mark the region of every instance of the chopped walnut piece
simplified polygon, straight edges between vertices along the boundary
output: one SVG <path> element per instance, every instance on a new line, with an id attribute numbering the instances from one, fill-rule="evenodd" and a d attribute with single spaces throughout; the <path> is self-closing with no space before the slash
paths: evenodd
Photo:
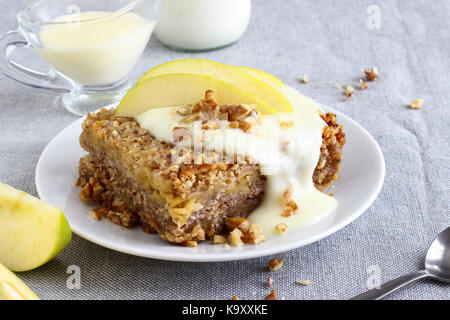
<path id="1" fill-rule="evenodd" d="M 238 228 L 242 225 L 249 225 L 246 227 L 247 231 L 249 226 L 250 226 L 250 222 L 245 218 L 239 217 L 231 217 L 233 218 L 228 218 L 225 223 L 226 224 L 228 228 L 233 229 Z M 241 231 L 243 231 L 242 229 Z"/>
<path id="2" fill-rule="evenodd" d="M 200 116 L 199 113 L 193 113 L 193 114 L 186 116 L 179 121 L 181 123 L 190 123 L 195 121 L 200 120 Z"/>
<path id="3" fill-rule="evenodd" d="M 279 259 L 274 258 L 270 260 L 268 264 L 268 267 L 270 271 L 276 271 L 278 270 L 282 267 L 284 259 L 285 258 L 281 258 Z"/>
<path id="4" fill-rule="evenodd" d="M 247 243 L 253 244 L 255 245 L 265 241 L 265 236 L 260 234 L 253 233 L 249 233 L 244 236 L 244 242 Z"/>
<path id="5" fill-rule="evenodd" d="M 251 122 L 245 121 L 239 121 L 238 124 L 240 129 L 244 131 L 245 132 L 246 132 L 252 128 L 253 124 Z"/>
<path id="6" fill-rule="evenodd" d="M 352 97 L 354 92 L 354 88 L 352 86 L 346 85 L 344 87 L 344 93 L 346 96 L 344 99 L 344 101 L 346 101 L 351 97 Z"/>
<path id="7" fill-rule="evenodd" d="M 237 121 L 233 121 L 229 123 L 229 127 L 232 128 L 239 128 L 239 122 Z"/>
<path id="8" fill-rule="evenodd" d="M 245 243 L 241 240 L 241 236 L 244 234 L 237 228 L 234 229 L 234 230 L 230 232 L 228 236 L 228 240 L 232 246 L 241 246 Z"/>
<path id="9" fill-rule="evenodd" d="M 281 216 L 286 217 L 288 217 L 294 215 L 295 211 L 297 211 L 298 207 L 297 203 L 292 199 L 291 194 L 289 190 L 285 190 L 283 193 L 283 196 L 285 200 L 285 206 L 282 213 L 281 212 Z"/>
<path id="10" fill-rule="evenodd" d="M 270 294 L 264 299 L 266 300 L 277 300 L 277 294 L 276 290 L 272 290 Z"/>
<path id="11" fill-rule="evenodd" d="M 187 106 L 182 106 L 177 109 L 177 112 L 179 115 L 186 116 L 191 113 L 192 113 L 193 106 L 191 105 L 185 105 Z"/>
<path id="12" fill-rule="evenodd" d="M 363 81 L 364 80 L 360 79 L 360 90 L 364 90 L 368 88 L 368 83 Z"/>
<path id="13" fill-rule="evenodd" d="M 233 121 L 242 121 L 246 119 L 247 115 L 250 111 L 250 108 L 246 105 L 240 105 L 238 106 L 228 106 L 227 110 L 228 116 L 228 121 L 232 122 Z"/>
<path id="14" fill-rule="evenodd" d="M 305 84 L 309 82 L 309 78 L 308 78 L 307 74 L 304 74 L 301 79 L 300 79 L 302 83 L 306 83 Z"/>
<path id="15" fill-rule="evenodd" d="M 307 286 L 311 284 L 313 282 L 310 280 L 297 280 L 296 283 L 297 284 L 304 286 Z"/>
<path id="16" fill-rule="evenodd" d="M 186 241 L 185 246 L 193 247 L 197 247 L 198 244 L 197 241 Z"/>
<path id="17" fill-rule="evenodd" d="M 270 288 L 274 283 L 274 279 L 273 279 L 269 277 L 267 279 L 267 286 Z"/>
<path id="18" fill-rule="evenodd" d="M 416 110 L 421 109 L 424 101 L 423 99 L 414 99 L 416 100 L 412 100 L 410 107 L 411 109 L 415 109 Z"/>
<path id="19" fill-rule="evenodd" d="M 219 124 L 215 121 L 208 121 L 203 124 L 202 125 L 202 129 L 205 130 L 213 130 L 218 129 L 220 128 Z"/>
<path id="20" fill-rule="evenodd" d="M 280 223 L 276 225 L 275 228 L 276 231 L 281 234 L 285 232 L 286 232 L 287 228 L 288 228 L 287 224 L 283 223 Z"/>
<path id="21" fill-rule="evenodd" d="M 213 239 L 213 243 L 216 244 L 225 244 L 227 243 L 227 239 L 223 236 L 219 235 L 214 235 Z"/>
<path id="22" fill-rule="evenodd" d="M 249 228 L 249 233 L 254 233 L 256 234 L 261 232 L 261 228 L 260 225 L 256 224 L 251 224 Z"/>
<path id="23" fill-rule="evenodd" d="M 260 235 L 261 230 L 259 225 L 255 224 L 251 224 L 246 218 L 238 217 L 233 217 L 227 219 L 225 223 L 228 228 L 233 231 L 228 235 L 228 239 L 231 243 L 231 237 L 235 237 L 234 238 L 237 244 L 238 242 L 237 237 L 239 234 L 239 239 L 244 243 L 253 244 L 257 244 L 265 241 L 265 237 L 261 234 Z M 231 235 L 234 231 L 235 235 Z M 240 234 L 237 232 L 241 232 Z M 233 243 L 230 244 L 234 245 Z"/>
<path id="24" fill-rule="evenodd" d="M 377 79 L 378 77 L 378 68 L 376 67 L 372 67 L 374 68 L 369 68 L 364 71 L 366 76 L 368 80 L 373 81 Z"/>
<path id="25" fill-rule="evenodd" d="M 99 220 L 98 221 L 102 219 L 102 215 L 96 210 L 89 210 L 88 213 L 91 218 L 95 220 Z"/>
<path id="26" fill-rule="evenodd" d="M 289 120 L 283 120 L 279 122 L 281 128 L 282 127 L 284 129 L 288 129 L 293 127 L 294 125 L 293 121 L 291 120 L 287 121 Z"/>
<path id="27" fill-rule="evenodd" d="M 334 86 L 334 88 L 339 89 L 341 89 L 342 88 L 340 84 L 338 83 L 337 82 Z"/>
<path id="28" fill-rule="evenodd" d="M 184 140 L 185 138 L 190 137 L 190 133 L 188 129 L 184 127 L 174 127 L 173 132 L 173 139 L 175 142 L 179 142 Z"/>
<path id="29" fill-rule="evenodd" d="M 239 297 L 238 296 L 234 296 L 233 295 L 232 300 L 239 300 Z"/>

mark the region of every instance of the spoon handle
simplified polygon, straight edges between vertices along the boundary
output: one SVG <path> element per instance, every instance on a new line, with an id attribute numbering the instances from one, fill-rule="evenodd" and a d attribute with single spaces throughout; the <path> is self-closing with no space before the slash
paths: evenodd
<path id="1" fill-rule="evenodd" d="M 349 300 L 376 300 L 380 299 L 402 287 L 403 287 L 419 279 L 424 278 L 430 276 L 429 273 L 424 270 L 409 274 L 387 282 L 381 285 L 380 288 L 372 289 L 364 293 L 357 295 Z"/>

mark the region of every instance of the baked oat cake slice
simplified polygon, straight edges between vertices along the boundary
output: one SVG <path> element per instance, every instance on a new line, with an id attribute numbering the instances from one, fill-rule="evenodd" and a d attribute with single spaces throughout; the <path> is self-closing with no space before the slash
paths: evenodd
<path id="1" fill-rule="evenodd" d="M 118 224 L 129 227 L 140 223 L 144 231 L 158 233 L 164 240 L 185 245 L 196 245 L 197 241 L 205 240 L 229 230 L 226 226 L 227 219 L 234 217 L 247 217 L 263 200 L 266 183 L 266 178 L 261 173 L 259 165 L 245 158 L 237 163 L 185 164 L 174 161 L 172 155 L 174 148 L 173 144 L 155 139 L 151 132 L 143 128 L 132 118 L 115 116 L 115 110 L 103 110 L 89 115 L 83 123 L 80 144 L 88 154 L 80 160 L 77 185 L 81 187 L 80 194 L 81 200 L 96 203 L 102 206 L 93 211 L 100 217 L 106 217 Z M 325 114 L 321 116 L 328 125 L 324 127 L 320 159 L 313 176 L 313 181 L 318 189 L 322 190 L 336 180 L 345 137 L 333 114 Z M 204 99 L 194 106 L 188 106 L 180 109 L 190 121 L 202 120 L 203 130 L 208 130 L 208 126 L 214 126 L 214 119 L 226 117 L 231 125 L 246 131 L 247 125 L 246 117 L 252 116 L 252 110 L 242 110 L 243 106 L 220 106 L 211 92 L 207 91 Z M 182 138 L 183 134 L 174 130 L 174 138 Z M 194 158 L 193 154 L 188 152 L 184 156 Z"/>

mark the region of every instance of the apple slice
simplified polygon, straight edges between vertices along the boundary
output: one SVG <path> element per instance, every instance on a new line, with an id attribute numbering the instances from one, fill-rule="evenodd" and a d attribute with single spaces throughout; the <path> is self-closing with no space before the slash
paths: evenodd
<path id="1" fill-rule="evenodd" d="M 71 242 L 71 231 L 67 220 L 61 210 L 56 207 L 26 193 L 4 184 L 0 183 L 0 262 L 13 271 L 26 271 L 36 268 L 49 261 L 63 250 Z"/>
<path id="2" fill-rule="evenodd" d="M 280 80 L 271 74 L 268 73 L 261 70 L 247 67 L 237 66 L 233 66 L 233 68 L 235 68 L 248 74 L 264 82 L 269 85 L 278 90 L 285 88 L 286 88 L 286 85 Z"/>
<path id="3" fill-rule="evenodd" d="M 222 104 L 244 104 L 255 105 L 257 111 L 266 114 L 275 113 L 277 112 L 272 106 L 258 98 L 225 82 L 203 75 L 184 73 L 170 73 L 151 77 L 144 81 L 138 82 L 124 97 L 118 107 L 116 113 L 119 116 L 136 116 L 150 109 L 159 107 L 178 106 L 197 103 L 199 100 L 204 98 L 205 92 L 208 88 L 214 90 L 218 101 Z"/>
<path id="4" fill-rule="evenodd" d="M 19 278 L 12 272 L 0 263 L 0 300 L 39 300 L 40 298 Z"/>
<path id="5" fill-rule="evenodd" d="M 238 68 L 229 66 L 218 62 L 202 59 L 185 59 L 172 61 L 156 66 L 144 74 L 138 81 L 138 83 L 159 75 L 171 73 L 186 73 L 204 75 L 230 84 L 260 99 L 270 105 L 279 112 L 292 112 L 292 108 L 289 101 L 274 87 L 259 79 L 261 76 L 260 72 L 251 71 L 245 72 Z M 259 78 L 253 75 L 259 73 Z M 272 79 L 269 82 L 273 83 L 276 81 Z M 278 87 L 281 84 L 277 83 Z M 254 74 L 249 74 L 251 72 Z"/>

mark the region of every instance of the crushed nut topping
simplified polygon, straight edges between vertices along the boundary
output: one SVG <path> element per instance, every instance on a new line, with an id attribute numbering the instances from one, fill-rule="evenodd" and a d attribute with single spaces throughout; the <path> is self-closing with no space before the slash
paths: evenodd
<path id="1" fill-rule="evenodd" d="M 265 241 L 265 235 L 260 234 L 261 230 L 260 226 L 256 224 L 251 224 L 246 218 L 236 217 L 226 219 L 226 225 L 231 231 L 228 236 L 228 240 L 232 246 L 240 246 L 244 243 L 249 244 L 253 244 L 255 245 Z"/>
<path id="2" fill-rule="evenodd" d="M 186 246 L 191 247 L 197 247 L 198 244 L 197 241 L 187 241 L 183 244 Z"/>
<path id="3" fill-rule="evenodd" d="M 223 236 L 219 235 L 214 235 L 213 242 L 215 244 L 225 244 L 227 243 L 227 239 Z"/>
<path id="4" fill-rule="evenodd" d="M 273 279 L 269 277 L 267 279 L 267 286 L 270 288 L 274 283 L 274 279 Z"/>
<path id="5" fill-rule="evenodd" d="M 287 224 L 283 223 L 280 223 L 276 225 L 275 228 L 276 231 L 281 234 L 285 232 L 286 232 L 287 228 L 288 228 Z"/>
<path id="6" fill-rule="evenodd" d="M 98 221 L 102 219 L 102 215 L 97 211 L 99 210 L 89 210 L 88 213 L 91 218 L 95 220 L 99 220 Z"/>
<path id="7" fill-rule="evenodd" d="M 307 74 L 304 74 L 301 79 L 300 79 L 302 83 L 306 83 L 305 84 L 309 82 L 309 78 L 308 78 Z"/>
<path id="8" fill-rule="evenodd" d="M 266 300 L 277 300 L 277 294 L 276 290 L 272 290 L 270 294 L 264 299 Z"/>
<path id="9" fill-rule="evenodd" d="M 421 109 L 424 101 L 423 99 L 414 99 L 416 100 L 412 100 L 410 107 L 411 109 L 415 109 L 416 110 Z"/>
<path id="10" fill-rule="evenodd" d="M 363 81 L 364 80 L 360 79 L 360 90 L 364 90 L 368 88 L 368 83 Z"/>
<path id="11" fill-rule="evenodd" d="M 227 218 L 226 223 L 227 227 L 233 230 L 233 229 L 237 228 L 241 230 L 243 232 L 248 232 L 249 226 L 250 228 L 250 223 L 246 218 L 238 217 Z"/>
<path id="12" fill-rule="evenodd" d="M 284 129 L 288 129 L 293 127 L 294 125 L 293 121 L 291 120 L 284 120 L 280 121 L 280 127 L 282 127 Z"/>
<path id="13" fill-rule="evenodd" d="M 283 193 L 283 195 L 285 202 L 285 206 L 282 213 L 281 212 L 281 216 L 286 217 L 292 216 L 297 211 L 298 207 L 297 203 L 292 199 L 291 194 L 289 190 L 285 190 Z"/>
<path id="14" fill-rule="evenodd" d="M 212 130 L 219 129 L 220 127 L 219 123 L 218 123 L 215 121 L 210 120 L 202 124 L 202 129 L 205 130 Z"/>
<path id="15" fill-rule="evenodd" d="M 311 284 L 313 282 L 310 280 L 297 280 L 296 283 L 297 284 L 304 286 L 307 286 Z"/>
<path id="16" fill-rule="evenodd" d="M 372 67 L 374 68 L 369 68 L 364 71 L 366 76 L 368 80 L 373 81 L 377 79 L 379 74 L 378 73 L 378 68 L 376 67 Z"/>
<path id="17" fill-rule="evenodd" d="M 270 260 L 268 264 L 268 269 L 271 271 L 275 271 L 279 270 L 282 266 L 283 264 L 284 258 L 281 258 L 279 259 L 274 258 Z"/>
<path id="18" fill-rule="evenodd" d="M 215 98 L 215 94 L 213 90 L 207 90 L 205 93 L 205 99 L 201 100 L 194 106 L 190 105 L 181 107 L 176 112 L 184 117 L 180 121 L 180 123 L 189 123 L 200 120 L 202 121 L 202 130 L 212 130 L 219 129 L 220 127 L 216 120 L 224 120 L 229 122 L 229 127 L 241 129 L 245 132 L 249 131 L 253 126 L 254 122 L 259 118 L 260 114 L 250 106 L 243 104 L 235 106 L 236 105 L 219 105 L 218 101 Z M 180 133 L 176 133 L 177 138 L 181 137 Z M 175 142 L 180 140 L 174 138 Z"/>
<path id="19" fill-rule="evenodd" d="M 354 92 L 354 88 L 352 86 L 346 85 L 344 87 L 344 93 L 346 96 L 344 99 L 344 101 L 346 101 L 351 97 L 352 97 Z"/>
<path id="20" fill-rule="evenodd" d="M 243 245 L 244 243 L 241 238 L 243 234 L 238 228 L 236 228 L 230 232 L 228 236 L 228 239 L 230 243 L 232 246 L 236 246 L 238 247 Z"/>
<path id="21" fill-rule="evenodd" d="M 177 142 L 181 142 L 182 141 L 186 138 L 188 138 L 190 137 L 190 133 L 188 129 L 184 127 L 174 127 L 173 132 L 173 140 Z"/>

